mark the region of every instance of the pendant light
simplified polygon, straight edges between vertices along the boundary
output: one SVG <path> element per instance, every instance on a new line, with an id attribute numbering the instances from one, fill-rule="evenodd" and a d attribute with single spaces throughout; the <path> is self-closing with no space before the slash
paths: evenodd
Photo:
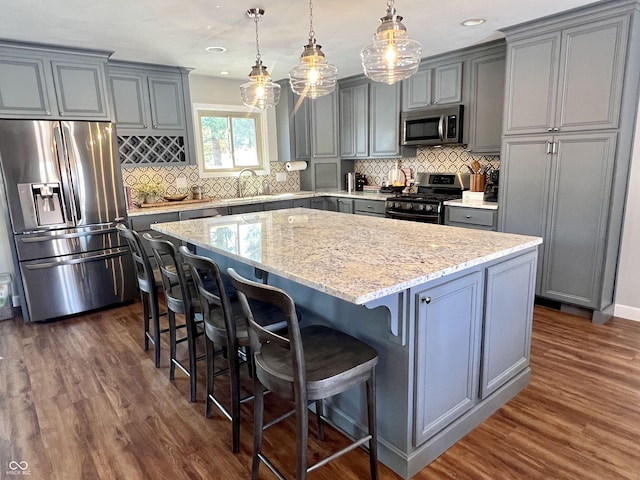
<path id="1" fill-rule="evenodd" d="M 313 9 L 312 0 L 309 1 L 309 17 L 310 21 L 309 40 L 300 57 L 298 65 L 293 68 L 289 74 L 290 84 L 292 89 L 296 94 L 314 99 L 329 94 L 335 90 L 337 79 L 337 68 L 333 65 L 327 63 L 325 56 L 321 49 L 321 45 L 316 45 L 315 33 L 313 29 Z"/>
<path id="2" fill-rule="evenodd" d="M 393 84 L 398 81 L 408 78 L 416 72 L 419 66 L 422 49 L 420 42 L 408 38 L 406 28 L 402 23 L 403 16 L 397 15 L 393 0 L 387 0 L 387 8 L 386 15 L 380 19 L 381 24 L 378 28 L 372 43 L 364 47 L 361 51 L 361 57 L 365 75 L 375 81 Z"/>
<path id="3" fill-rule="evenodd" d="M 247 15 L 254 19 L 256 32 L 256 61 L 249 75 L 249 81 L 240 86 L 242 100 L 244 105 L 261 109 L 274 106 L 279 102 L 281 88 L 279 84 L 273 83 L 266 67 L 262 63 L 259 45 L 258 22 L 264 13 L 263 9 L 254 8 L 247 10 Z"/>

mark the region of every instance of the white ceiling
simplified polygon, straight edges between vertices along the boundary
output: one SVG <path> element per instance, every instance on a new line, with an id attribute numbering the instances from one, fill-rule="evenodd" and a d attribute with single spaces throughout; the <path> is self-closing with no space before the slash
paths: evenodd
<path id="1" fill-rule="evenodd" d="M 227 70 L 230 78 L 246 78 L 255 60 L 255 25 L 246 14 L 247 8 L 260 7 L 267 10 L 260 22 L 260 45 L 263 61 L 275 79 L 284 78 L 295 64 L 308 38 L 309 24 L 308 0 L 61 0 L 2 0 L 0 19 L 0 38 L 114 51 L 113 59 L 137 61 L 191 67 L 196 74 L 218 76 L 220 71 Z M 498 29 L 594 2 L 584 0 L 396 0 L 397 13 L 402 15 L 410 37 L 422 43 L 424 57 L 501 37 Z M 370 41 L 386 8 L 386 0 L 316 0 L 313 5 L 315 34 L 329 62 L 337 66 L 339 78 L 361 73 L 359 50 Z M 487 19 L 486 24 L 476 27 L 461 27 L 460 21 L 478 17 Z M 206 46 L 221 46 L 228 49 L 225 53 L 212 54 L 205 51 Z"/>

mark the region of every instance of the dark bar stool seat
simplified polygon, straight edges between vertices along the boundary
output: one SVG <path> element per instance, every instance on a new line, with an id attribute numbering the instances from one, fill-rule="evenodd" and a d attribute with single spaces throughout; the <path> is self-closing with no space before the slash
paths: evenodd
<path id="1" fill-rule="evenodd" d="M 280 479 L 284 478 L 282 474 L 261 451 L 264 426 L 264 390 L 268 389 L 278 396 L 295 404 L 296 426 L 296 480 L 304 480 L 309 472 L 364 443 L 369 443 L 370 471 L 372 480 L 378 479 L 375 388 L 375 367 L 378 361 L 377 351 L 365 343 L 340 331 L 322 325 L 313 325 L 300 329 L 293 299 L 281 289 L 244 279 L 231 268 L 228 271 L 249 322 L 250 347 L 254 353 L 254 446 L 252 468 L 252 480 L 258 480 L 260 460 Z M 368 434 L 343 449 L 307 468 L 308 422 L 308 403 L 315 400 L 318 415 L 322 416 L 322 399 L 338 394 L 358 385 L 366 381 Z M 270 303 L 282 311 L 288 322 L 288 338 L 268 330 L 256 322 L 248 299 Z"/>
<path id="2" fill-rule="evenodd" d="M 160 334 L 168 331 L 168 329 L 161 329 L 159 319 L 164 313 L 160 314 L 158 292 L 162 285 L 160 271 L 154 268 L 146 254 L 139 235 L 136 231 L 128 228 L 123 224 L 118 224 L 116 227 L 123 238 L 127 241 L 133 256 L 137 279 L 143 310 L 144 340 L 144 348 L 146 352 L 149 348 L 149 341 L 154 345 L 154 357 L 156 369 L 160 366 L 161 347 Z M 150 320 L 153 325 L 153 332 L 150 332 Z"/>
<path id="3" fill-rule="evenodd" d="M 240 367 L 245 363 L 251 368 L 250 352 L 245 351 L 249 345 L 246 316 L 237 301 L 237 295 L 229 296 L 230 289 L 235 293 L 226 275 L 222 273 L 217 265 L 212 259 L 191 253 L 186 247 L 182 246 L 179 250 L 185 264 L 190 266 L 191 273 L 199 293 L 205 328 L 205 340 L 207 365 L 206 386 L 207 394 L 205 414 L 208 419 L 212 413 L 212 406 L 216 405 L 220 410 L 232 423 L 232 452 L 237 453 L 240 449 L 240 407 L 242 403 L 252 400 L 253 396 L 240 398 Z M 252 305 L 257 321 L 271 330 L 280 330 L 287 327 L 286 321 L 279 311 L 268 304 L 259 304 L 255 301 Z M 230 377 L 231 413 L 226 409 L 216 396 L 214 390 L 214 378 L 228 371 Z M 221 345 L 228 355 L 228 369 L 215 370 L 214 359 L 216 355 L 215 345 Z M 241 361 L 241 357 L 245 357 L 246 361 Z"/>
<path id="4" fill-rule="evenodd" d="M 200 304 L 192 279 L 186 274 L 182 259 L 171 242 L 158 238 L 154 238 L 146 232 L 143 237 L 149 244 L 152 249 L 161 274 L 163 288 L 166 301 L 169 321 L 170 345 L 170 379 L 175 380 L 175 366 L 179 368 L 190 378 L 190 398 L 192 402 L 196 402 L 197 390 L 197 361 L 205 358 L 197 355 L 197 338 L 203 334 Z M 177 344 L 186 341 L 188 346 L 188 367 L 178 360 L 176 354 Z M 186 336 L 178 339 L 177 334 L 176 315 L 184 316 L 186 328 Z"/>

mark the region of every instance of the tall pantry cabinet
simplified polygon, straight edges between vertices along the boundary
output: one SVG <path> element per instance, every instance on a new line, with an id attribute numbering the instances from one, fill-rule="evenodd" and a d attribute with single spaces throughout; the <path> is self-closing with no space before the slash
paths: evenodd
<path id="1" fill-rule="evenodd" d="M 545 239 L 540 251 L 536 294 L 543 298 L 592 310 L 594 322 L 606 321 L 612 314 L 618 251 L 620 244 L 624 205 L 638 99 L 640 44 L 640 6 L 637 0 L 614 0 L 549 18 L 505 29 L 507 44 L 507 69 L 503 131 L 499 227 L 501 231 L 541 236 Z"/>

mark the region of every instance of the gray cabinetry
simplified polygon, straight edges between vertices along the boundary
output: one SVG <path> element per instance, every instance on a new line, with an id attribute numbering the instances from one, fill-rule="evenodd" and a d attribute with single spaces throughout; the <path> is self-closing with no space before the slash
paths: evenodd
<path id="1" fill-rule="evenodd" d="M 353 213 L 353 200 L 348 198 L 334 197 L 327 197 L 326 200 L 327 210 L 332 211 L 336 211 L 344 213 Z"/>
<path id="2" fill-rule="evenodd" d="M 620 106 L 629 22 L 628 16 L 619 16 L 608 19 L 569 26 L 561 30 L 515 40 L 509 43 L 507 56 L 509 73 L 507 77 L 505 134 L 606 129 L 617 128 L 619 123 Z"/>
<path id="3" fill-rule="evenodd" d="M 445 210 L 445 223 L 446 225 L 495 231 L 497 228 L 497 210 L 470 207 L 446 205 Z"/>
<path id="4" fill-rule="evenodd" d="M 179 212 L 166 213 L 152 214 L 129 217 L 130 228 L 136 231 L 142 237 L 143 233 L 148 233 L 152 236 L 162 238 L 171 241 L 178 248 L 182 243 L 173 237 L 167 236 L 153 230 L 151 230 L 150 225 L 157 223 L 174 222 L 180 220 Z M 153 253 L 147 242 L 142 238 L 143 245 L 148 256 L 152 257 Z"/>
<path id="5" fill-rule="evenodd" d="M 341 82 L 340 87 L 341 94 L 340 109 L 340 153 L 342 158 L 385 158 L 401 156 L 400 141 L 400 84 L 392 85 L 370 81 L 362 76 Z"/>
<path id="6" fill-rule="evenodd" d="M 496 51 L 470 59 L 470 97 L 468 113 L 470 119 L 466 122 L 469 126 L 467 151 L 476 154 L 500 154 L 502 131 L 502 124 L 504 97 L 505 57 L 504 45 Z"/>
<path id="7" fill-rule="evenodd" d="M 385 200 L 373 200 L 353 199 L 353 209 L 355 214 L 381 217 L 385 216 Z"/>
<path id="8" fill-rule="evenodd" d="M 416 354 L 415 379 L 414 445 L 420 445 L 473 407 L 478 398 L 480 346 L 482 323 L 482 272 L 474 272 L 416 294 L 415 299 L 418 312 L 416 331 L 416 344 L 420 346 Z"/>
<path id="9" fill-rule="evenodd" d="M 110 79 L 114 100 L 115 115 L 119 133 L 152 134 L 162 134 L 164 130 L 171 133 L 186 131 L 185 100 L 182 75 L 175 68 L 165 71 L 158 69 L 147 69 L 137 64 L 129 65 L 113 64 L 110 68 Z"/>
<path id="10" fill-rule="evenodd" d="M 369 133 L 368 129 L 369 123 L 369 82 L 364 82 L 360 84 L 340 88 L 340 148 L 342 158 L 360 158 L 367 157 L 369 153 Z"/>
<path id="11" fill-rule="evenodd" d="M 4 118 L 57 119 L 111 120 L 106 77 L 106 66 L 110 52 L 65 49 L 40 45 L 0 42 L 0 115 Z"/>
<path id="12" fill-rule="evenodd" d="M 533 313 L 534 283 L 536 272 L 536 253 L 532 252 L 487 268 L 486 277 L 485 320 L 483 328 L 480 395 L 483 400 L 494 392 L 529 365 Z"/>
<path id="13" fill-rule="evenodd" d="M 463 61 L 449 61 L 442 63 L 425 63 L 416 74 L 403 82 L 402 110 L 405 111 L 423 108 L 436 105 L 454 103 L 460 103 L 462 99 L 462 79 Z"/>
<path id="14" fill-rule="evenodd" d="M 506 232 L 537 235 L 545 239 L 542 249 L 541 268 L 537 293 L 547 298 L 596 309 L 602 309 L 603 278 L 613 170 L 616 147 L 616 133 L 569 134 L 543 138 L 532 136 L 527 138 L 517 137 L 505 138 L 506 163 L 502 166 L 500 196 L 500 229 Z"/>
<path id="15" fill-rule="evenodd" d="M 258 203 L 254 204 L 237 205 L 229 206 L 229 214 L 231 215 L 236 214 L 251 213 L 265 210 L 264 209 L 264 203 Z"/>
<path id="16" fill-rule="evenodd" d="M 276 108 L 276 114 L 278 141 L 278 153 L 280 161 L 304 160 L 309 162 L 308 168 L 300 172 L 301 190 L 337 190 L 342 188 L 344 165 L 340 158 L 340 147 L 338 139 L 338 91 L 314 100 L 299 97 L 292 92 L 288 82 L 281 81 L 282 92 L 280 101 Z"/>

